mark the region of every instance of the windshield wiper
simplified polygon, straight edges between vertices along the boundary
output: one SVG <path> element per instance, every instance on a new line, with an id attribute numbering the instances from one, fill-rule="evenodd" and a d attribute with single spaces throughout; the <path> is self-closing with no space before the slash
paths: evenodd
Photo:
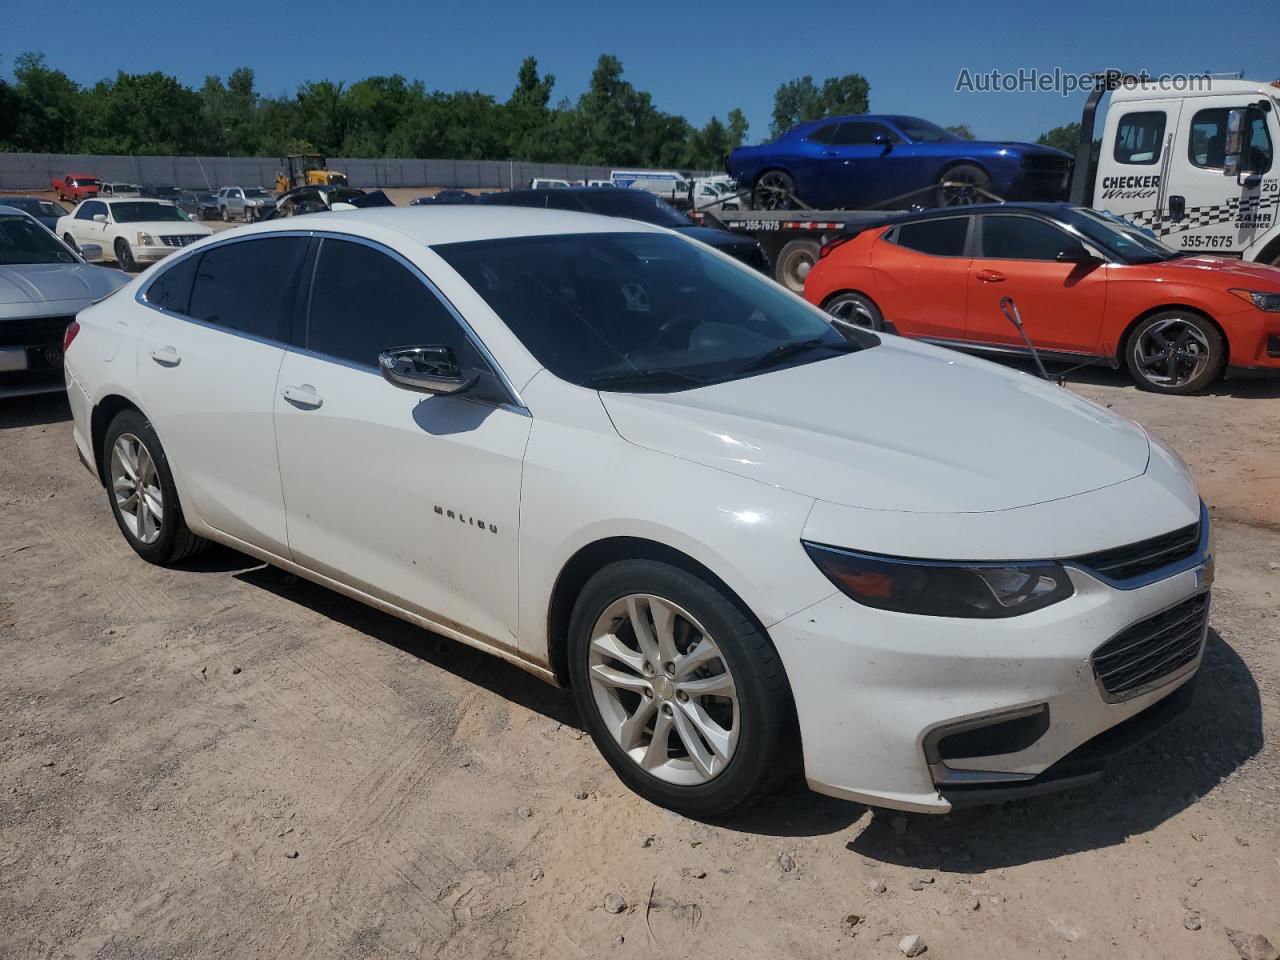
<path id="1" fill-rule="evenodd" d="M 588 385 L 594 389 L 624 388 L 628 386 L 654 386 L 685 385 L 700 386 L 705 384 L 708 380 L 689 374 L 667 369 L 649 371 L 635 370 L 597 377 L 588 381 Z"/>
<path id="2" fill-rule="evenodd" d="M 741 367 L 738 372 L 743 373 L 751 372 L 766 368 L 797 355 L 816 349 L 824 348 L 840 352 L 855 352 L 862 349 L 861 345 L 847 341 L 831 341 L 824 337 L 820 337 L 779 345 Z"/>

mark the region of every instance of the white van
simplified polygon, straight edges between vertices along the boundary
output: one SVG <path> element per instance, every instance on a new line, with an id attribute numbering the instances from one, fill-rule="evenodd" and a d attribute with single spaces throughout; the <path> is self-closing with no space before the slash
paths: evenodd
<path id="1" fill-rule="evenodd" d="M 670 202 L 674 200 L 687 201 L 690 185 L 684 175 L 674 171 L 634 170 L 613 170 L 610 176 L 611 181 L 617 187 L 640 189 L 654 194 Z"/>

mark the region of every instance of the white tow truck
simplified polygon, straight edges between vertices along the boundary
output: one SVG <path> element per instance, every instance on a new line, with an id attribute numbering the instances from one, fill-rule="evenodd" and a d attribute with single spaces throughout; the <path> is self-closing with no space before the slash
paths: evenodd
<path id="1" fill-rule="evenodd" d="M 1167 86 L 1113 73 L 1099 76 L 1083 110 L 1080 140 L 1069 185 L 1069 202 L 1124 217 L 1177 249 L 1237 257 L 1280 266 L 1280 81 L 1269 83 L 1201 76 L 1183 92 L 1172 92 Z M 889 215 L 889 210 L 748 210 L 701 209 L 694 203 L 694 219 L 757 238 L 766 252 L 775 279 L 798 292 L 826 237 Z M 1110 92 L 1096 160 L 1093 144 L 1099 101 Z M 922 208 L 907 198 L 895 198 L 897 208 Z"/>

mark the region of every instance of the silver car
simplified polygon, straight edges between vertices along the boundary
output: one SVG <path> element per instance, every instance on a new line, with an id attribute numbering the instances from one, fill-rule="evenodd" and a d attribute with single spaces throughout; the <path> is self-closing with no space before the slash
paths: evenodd
<path id="1" fill-rule="evenodd" d="M 260 187 L 247 187 L 232 186 L 222 188 L 218 194 L 218 208 L 221 219 L 225 221 L 240 217 L 249 223 L 262 218 L 267 211 L 274 209 L 276 197 L 269 191 Z"/>
<path id="2" fill-rule="evenodd" d="M 61 351 L 67 326 L 79 311 L 123 286 L 131 279 L 122 272 L 88 264 L 87 260 L 98 259 L 102 252 L 99 246 L 85 243 L 77 253 L 27 213 L 16 208 L 0 205 L 0 398 L 65 390 Z"/>

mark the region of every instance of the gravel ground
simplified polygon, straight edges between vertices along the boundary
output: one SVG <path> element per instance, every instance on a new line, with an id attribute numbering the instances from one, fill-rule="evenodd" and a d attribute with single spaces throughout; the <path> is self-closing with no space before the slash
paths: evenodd
<path id="1" fill-rule="evenodd" d="M 1217 518 L 1218 581 L 1209 647 L 1192 711 L 1124 758 L 1097 788 L 945 817 L 897 816 L 810 795 L 799 786 L 729 824 L 698 824 L 646 804 L 622 788 L 582 734 L 570 697 L 508 666 L 223 549 L 179 571 L 150 567 L 132 555 L 113 525 L 103 491 L 77 461 L 62 399 L 0 402 L 0 958 L 359 957 L 897 957 L 925 946 L 927 958 L 1230 958 L 1269 955 L 1249 934 L 1280 944 L 1280 652 L 1280 384 L 1230 383 L 1208 396 L 1167 399 L 1141 394 L 1107 371 L 1072 386 L 1170 440 L 1189 461 Z"/>

